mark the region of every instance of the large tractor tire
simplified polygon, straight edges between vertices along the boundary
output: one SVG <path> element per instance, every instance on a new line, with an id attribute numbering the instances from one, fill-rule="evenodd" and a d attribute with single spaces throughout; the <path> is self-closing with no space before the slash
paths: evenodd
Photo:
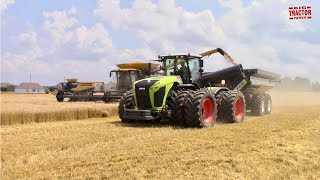
<path id="1" fill-rule="evenodd" d="M 119 119 L 120 118 L 122 123 L 131 123 L 134 121 L 130 119 L 125 119 L 123 116 L 125 107 L 127 109 L 133 109 L 134 107 L 134 96 L 132 90 L 127 92 L 122 96 L 122 98 L 120 100 L 118 108 Z"/>
<path id="2" fill-rule="evenodd" d="M 226 101 L 230 91 L 221 91 L 219 92 L 215 95 L 215 96 L 217 103 L 217 120 L 219 121 L 223 121 L 224 117 L 224 115 L 227 113 L 222 109 L 222 105 L 221 107 L 222 103 L 224 103 Z"/>
<path id="3" fill-rule="evenodd" d="M 231 91 L 229 91 L 225 93 L 220 105 L 219 109 L 220 113 L 218 114 L 222 115 L 224 122 L 231 123 L 238 123 L 243 122 L 244 118 L 245 118 L 246 106 L 245 98 L 242 92 L 235 90 Z"/>
<path id="4" fill-rule="evenodd" d="M 64 99 L 63 94 L 63 93 L 59 91 L 56 96 L 57 101 L 59 102 L 63 102 Z"/>
<path id="5" fill-rule="evenodd" d="M 262 94 L 254 94 L 252 98 L 251 107 L 251 114 L 254 115 L 259 116 L 263 116 L 265 113 L 266 106 L 265 105 L 265 96 Z"/>
<path id="6" fill-rule="evenodd" d="M 184 105 L 187 99 L 191 94 L 192 96 L 192 91 L 190 90 L 181 90 L 177 92 L 174 97 L 174 101 L 172 107 L 172 119 L 175 124 L 179 126 L 185 126 L 186 124 L 184 116 L 183 108 L 184 110 Z"/>
<path id="7" fill-rule="evenodd" d="M 186 105 L 184 111 L 187 126 L 190 127 L 209 127 L 214 126 L 217 116 L 217 104 L 215 99 L 213 95 L 209 92 L 205 90 L 198 90 L 193 93 L 193 95 L 188 97 L 186 103 Z"/>
<path id="8" fill-rule="evenodd" d="M 265 114 L 271 114 L 272 108 L 272 103 L 271 96 L 268 94 L 264 94 L 265 102 Z"/>

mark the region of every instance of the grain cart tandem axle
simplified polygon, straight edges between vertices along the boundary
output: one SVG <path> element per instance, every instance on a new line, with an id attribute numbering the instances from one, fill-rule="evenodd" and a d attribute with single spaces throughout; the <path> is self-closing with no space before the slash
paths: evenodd
<path id="1" fill-rule="evenodd" d="M 122 98 L 119 103 L 119 116 L 122 122 L 129 123 L 138 120 L 160 121 L 162 119 L 170 119 L 178 125 L 190 127 L 208 127 L 213 126 L 217 119 L 225 122 L 236 123 L 242 122 L 245 117 L 246 110 L 250 110 L 254 114 L 260 115 L 269 114 L 271 111 L 271 97 L 265 92 L 275 86 L 279 79 L 279 75 L 258 69 L 243 69 L 240 64 L 214 72 L 204 72 L 202 57 L 211 55 L 218 52 L 224 56 L 231 63 L 236 64 L 229 55 L 219 48 L 200 54 L 180 54 L 176 55 L 160 56 L 158 61 L 162 62 L 164 72 L 164 76 L 146 78 L 135 82 L 132 91 L 128 91 Z"/>

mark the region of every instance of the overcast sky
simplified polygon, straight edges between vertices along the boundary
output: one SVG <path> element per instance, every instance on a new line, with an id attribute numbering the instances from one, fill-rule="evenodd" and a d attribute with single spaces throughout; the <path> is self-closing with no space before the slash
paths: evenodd
<path id="1" fill-rule="evenodd" d="M 43 85 L 54 85 L 66 78 L 77 78 L 83 81 L 109 81 L 108 72 L 115 67 L 115 63 L 122 63 L 137 60 L 146 60 L 155 59 L 158 54 L 166 54 L 178 52 L 184 52 L 199 53 L 216 47 L 220 47 L 229 53 L 237 63 L 241 63 L 246 68 L 259 68 L 275 72 L 285 76 L 300 76 L 320 81 L 320 0 L 219 0 L 215 1 L 211 0 L 192 1 L 188 0 L 134 0 L 130 1 L 108 0 L 1 0 L 1 81 L 17 84 L 29 81 L 29 74 L 32 74 L 32 80 Z M 312 6 L 312 20 L 289 20 L 288 7 L 307 5 Z M 210 70 L 220 69 L 230 65 L 217 55 L 205 59 L 205 69 Z"/>

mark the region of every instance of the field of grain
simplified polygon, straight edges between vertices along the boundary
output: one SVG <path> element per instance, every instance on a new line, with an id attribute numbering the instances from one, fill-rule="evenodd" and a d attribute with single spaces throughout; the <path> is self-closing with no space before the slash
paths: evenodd
<path id="1" fill-rule="evenodd" d="M 320 179 L 320 102 L 320 94 L 310 93 L 292 93 L 272 92 L 274 107 L 272 115 L 261 117 L 247 117 L 245 122 L 238 124 L 218 124 L 214 128 L 198 129 L 186 129 L 173 126 L 165 122 L 158 124 L 133 124 L 127 125 L 121 124 L 117 117 L 98 118 L 89 120 L 37 123 L 19 125 L 1 126 L 1 153 L 2 179 Z"/>
<path id="2" fill-rule="evenodd" d="M 117 104 L 106 104 L 102 102 L 66 102 L 58 103 L 54 95 L 48 94 L 12 94 L 1 94 L 1 125 L 23 124 L 35 122 L 62 121 L 78 119 L 83 119 L 92 118 L 114 116 L 117 112 Z"/>

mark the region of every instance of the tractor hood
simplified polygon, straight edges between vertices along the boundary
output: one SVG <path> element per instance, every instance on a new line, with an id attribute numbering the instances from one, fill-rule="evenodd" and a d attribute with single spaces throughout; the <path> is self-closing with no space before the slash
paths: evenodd
<path id="1" fill-rule="evenodd" d="M 155 76 L 157 77 L 152 77 L 140 80 L 135 82 L 133 86 L 134 90 L 136 87 L 140 87 L 141 84 L 143 86 L 148 84 L 149 87 L 152 88 L 152 91 L 157 91 L 157 89 L 167 85 L 175 83 L 182 84 L 182 80 L 180 76 Z"/>
<path id="2" fill-rule="evenodd" d="M 161 110 L 163 106 L 164 106 L 169 93 L 174 84 L 182 84 L 182 81 L 180 76 L 159 76 L 155 77 L 152 77 L 140 80 L 135 82 L 133 86 L 135 104 L 138 109 L 142 109 Z"/>

